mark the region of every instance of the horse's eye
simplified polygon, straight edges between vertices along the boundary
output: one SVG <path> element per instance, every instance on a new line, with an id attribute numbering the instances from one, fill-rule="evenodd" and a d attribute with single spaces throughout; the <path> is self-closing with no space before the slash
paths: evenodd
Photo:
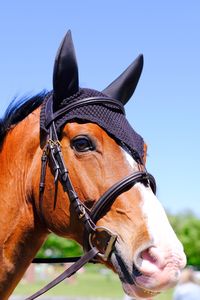
<path id="1" fill-rule="evenodd" d="M 89 137 L 85 136 L 81 136 L 77 137 L 73 139 L 71 144 L 72 148 L 78 152 L 84 152 L 91 151 L 95 149 L 95 147 L 91 140 L 90 141 Z"/>

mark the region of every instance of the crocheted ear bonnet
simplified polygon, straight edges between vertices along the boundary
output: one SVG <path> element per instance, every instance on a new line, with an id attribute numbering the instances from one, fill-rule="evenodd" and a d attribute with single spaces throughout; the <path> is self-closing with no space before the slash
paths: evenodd
<path id="1" fill-rule="evenodd" d="M 142 159 L 143 156 L 144 142 L 142 137 L 132 128 L 125 116 L 124 107 L 123 107 L 132 95 L 136 87 L 142 70 L 143 62 L 143 58 L 141 55 L 112 83 L 102 92 L 86 88 L 79 88 L 78 77 L 78 70 L 75 53 L 70 31 L 66 35 L 58 51 L 54 66 L 53 85 L 53 92 L 49 93 L 44 102 L 41 112 L 41 121 L 40 125 L 42 130 L 48 131 L 48 123 L 46 119 L 49 104 L 52 116 L 49 120 L 54 120 L 57 132 L 60 132 L 65 124 L 70 121 L 83 122 L 91 122 L 96 124 L 103 128 L 107 133 L 119 143 L 126 146 L 130 151 L 137 152 Z"/>

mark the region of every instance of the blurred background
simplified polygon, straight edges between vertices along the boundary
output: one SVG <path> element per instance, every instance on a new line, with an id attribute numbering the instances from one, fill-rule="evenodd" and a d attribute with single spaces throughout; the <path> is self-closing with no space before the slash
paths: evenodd
<path id="1" fill-rule="evenodd" d="M 158 197 L 164 206 L 177 233 L 185 247 L 188 258 L 188 263 L 198 268 L 200 264 L 199 251 L 200 247 L 200 208 L 199 177 L 200 161 L 199 155 L 200 141 L 199 135 L 200 129 L 200 93 L 199 89 L 200 69 L 200 41 L 199 37 L 200 27 L 200 1 L 137 1 L 131 0 L 117 1 L 76 1 L 49 1 L 45 0 L 32 2 L 21 0 L 14 2 L 9 0 L 1 4 L 0 17 L 0 41 L 1 45 L 0 56 L 0 73 L 1 87 L 0 116 L 3 117 L 6 108 L 14 96 L 32 95 L 44 89 L 52 90 L 52 72 L 55 55 L 60 42 L 68 29 L 72 30 L 79 68 L 80 86 L 102 90 L 120 74 L 136 57 L 140 53 L 144 53 L 144 70 L 136 91 L 126 108 L 128 118 L 134 129 L 142 135 L 148 145 L 148 155 L 147 168 L 155 176 L 158 186 Z M 122 292 L 117 278 L 108 271 L 101 268 L 88 266 L 83 277 L 80 273 L 70 283 L 70 287 L 74 285 L 75 294 L 85 295 L 80 281 L 87 277 L 105 280 L 105 288 L 100 288 L 100 294 L 105 291 L 104 297 L 121 298 Z M 32 287 L 36 291 L 38 285 L 63 266 L 58 266 L 52 271 L 52 267 L 34 266 L 25 278 L 15 294 L 26 293 L 26 282 L 35 282 L 28 286 L 29 295 Z M 79 253 L 80 249 L 71 241 L 65 241 L 52 236 L 40 252 L 40 256 L 64 255 L 73 253 Z M 56 291 L 57 295 L 70 294 L 71 287 L 67 292 Z M 96 285 L 91 284 L 88 292 Z M 166 298 L 159 299 L 171 299 L 169 293 Z M 68 287 L 69 281 L 62 284 Z M 98 291 L 94 290 L 94 295 L 98 295 Z M 85 297 L 93 296 L 86 293 Z M 114 291 L 113 296 L 109 290 Z M 106 293 L 106 283 L 108 288 Z"/>

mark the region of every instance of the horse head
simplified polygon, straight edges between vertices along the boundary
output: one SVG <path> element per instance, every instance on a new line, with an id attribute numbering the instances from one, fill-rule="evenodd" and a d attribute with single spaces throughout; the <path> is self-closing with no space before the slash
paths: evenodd
<path id="1" fill-rule="evenodd" d="M 59 48 L 54 67 L 53 82 L 53 93 L 49 94 L 46 107 L 43 108 L 43 115 L 50 113 L 50 117 L 44 120 L 41 126 L 43 131 L 47 130 L 53 121 L 59 137 L 64 161 L 67 167 L 71 182 L 80 200 L 88 211 L 92 210 L 99 198 L 117 183 L 137 172 L 145 172 L 146 146 L 142 138 L 130 126 L 123 112 L 123 107 L 131 97 L 137 85 L 143 66 L 143 59 L 141 55 L 113 82 L 101 92 L 88 89 L 79 88 L 78 71 L 74 48 L 70 32 L 68 32 Z M 154 295 L 174 285 L 179 279 L 180 270 L 185 266 L 185 257 L 182 246 L 171 227 L 163 208 L 153 191 L 148 181 L 144 181 L 140 179 L 133 184 L 125 187 L 115 198 L 110 205 L 103 210 L 95 221 L 97 227 L 106 229 L 117 237 L 109 257 L 106 261 L 100 258 L 101 262 L 113 269 L 119 275 L 125 292 L 131 296 L 148 297 Z M 47 168 L 46 185 L 42 203 L 42 218 L 49 230 L 63 236 L 71 237 L 83 245 L 85 236 L 83 223 L 81 223 L 60 182 L 55 186 L 52 168 Z M 94 235 L 92 239 L 97 248 L 102 248 L 101 239 Z M 38 183 L 36 180 L 36 195 L 35 199 L 38 199 Z M 41 206 L 37 203 L 38 214 L 41 214 Z M 43 134 L 43 144 L 48 136 Z M 89 99 L 88 103 L 80 102 L 85 99 Z M 112 98 L 116 101 L 108 101 Z"/>
<path id="2" fill-rule="evenodd" d="M 4 121 L 4 126 L 0 128 L 5 137 L 1 141 L 0 161 L 1 167 L 0 183 L 1 187 L 0 206 L 5 213 L 5 218 L 1 218 L 0 249 L 0 261 L 2 267 L 0 271 L 0 291 L 1 299 L 7 300 L 49 232 L 53 232 L 61 236 L 71 238 L 82 244 L 86 252 L 96 248 L 96 259 L 118 273 L 124 290 L 128 295 L 148 298 L 176 284 L 179 278 L 180 271 L 185 265 L 186 261 L 182 246 L 170 225 L 164 210 L 157 198 L 155 180 L 146 170 L 145 165 L 147 148 L 141 136 L 135 132 L 126 119 L 124 107 L 134 92 L 142 72 L 143 60 L 142 54 L 114 81 L 103 92 L 79 87 L 78 68 L 71 35 L 69 31 L 60 46 L 55 61 L 53 76 L 53 91 L 47 94 L 43 100 L 41 108 L 35 109 L 41 103 L 40 99 L 34 103 L 28 101 L 18 111 L 15 107 L 13 115 L 8 109 L 8 114 Z M 21 118 L 19 112 L 23 112 Z"/>

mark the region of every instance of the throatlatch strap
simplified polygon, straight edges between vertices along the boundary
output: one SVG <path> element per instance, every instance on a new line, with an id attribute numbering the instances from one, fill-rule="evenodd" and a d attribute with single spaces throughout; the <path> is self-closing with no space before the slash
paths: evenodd
<path id="1" fill-rule="evenodd" d="M 81 257 L 79 256 L 77 257 L 67 257 L 51 258 L 34 258 L 32 261 L 32 263 L 38 264 L 42 264 L 57 263 L 70 263 L 78 261 Z"/>
<path id="2" fill-rule="evenodd" d="M 43 294 L 58 284 L 65 279 L 70 277 L 75 273 L 87 263 L 95 257 L 99 252 L 100 251 L 96 249 L 98 248 L 92 247 L 91 250 L 84 255 L 76 262 L 61 274 L 56 278 L 44 287 L 35 293 L 31 296 L 25 299 L 26 300 L 31 300 L 35 299 Z"/>

